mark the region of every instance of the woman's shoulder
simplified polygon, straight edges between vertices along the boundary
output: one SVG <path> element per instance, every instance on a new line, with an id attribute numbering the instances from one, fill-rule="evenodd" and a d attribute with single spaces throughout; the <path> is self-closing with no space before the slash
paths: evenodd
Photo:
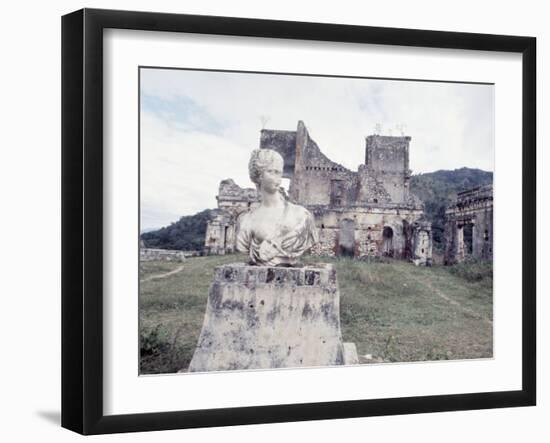
<path id="1" fill-rule="evenodd" d="M 296 216 L 301 216 L 299 217 L 306 218 L 313 217 L 310 211 L 306 208 L 300 205 L 287 201 L 288 209 L 291 212 Z"/>
<path id="2" fill-rule="evenodd" d="M 237 217 L 237 221 L 238 225 L 242 227 L 246 226 L 250 224 L 252 215 L 252 211 L 246 211 L 242 213 Z"/>
<path id="3" fill-rule="evenodd" d="M 237 223 L 241 230 L 253 230 L 254 226 L 261 222 L 264 216 L 257 208 L 241 213 L 242 214 L 238 216 Z"/>

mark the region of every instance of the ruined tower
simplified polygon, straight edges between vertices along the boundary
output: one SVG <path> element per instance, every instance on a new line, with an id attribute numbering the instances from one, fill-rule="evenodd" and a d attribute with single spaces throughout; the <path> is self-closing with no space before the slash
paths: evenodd
<path id="1" fill-rule="evenodd" d="M 409 145 L 412 138 L 374 135 L 366 137 L 365 163 L 359 166 L 358 171 L 353 171 L 328 158 L 311 137 L 304 123 L 300 120 L 295 131 L 263 129 L 260 136 L 260 148 L 276 150 L 284 158 L 283 177 L 290 179 L 289 194 L 290 200 L 306 207 L 314 214 L 321 242 L 313 249 L 312 253 L 326 255 L 346 255 L 354 257 L 375 256 L 382 255 L 413 260 L 418 264 L 430 264 L 432 248 L 431 241 L 431 225 L 423 219 L 423 204 L 408 191 L 411 174 L 409 167 Z"/>
<path id="2" fill-rule="evenodd" d="M 405 203 L 409 198 L 409 184 L 411 173 L 409 166 L 409 145 L 412 137 L 404 136 L 399 137 L 391 136 L 371 135 L 366 137 L 365 158 L 365 163 L 359 172 L 362 176 L 362 191 L 358 200 L 368 202 L 381 201 L 397 203 Z M 376 189 L 385 191 L 376 196 Z"/>

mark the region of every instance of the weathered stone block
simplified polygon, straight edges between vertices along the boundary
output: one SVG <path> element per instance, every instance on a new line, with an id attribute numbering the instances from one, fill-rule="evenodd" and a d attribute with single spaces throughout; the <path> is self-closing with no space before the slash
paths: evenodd
<path id="1" fill-rule="evenodd" d="M 218 267 L 209 294 L 205 317 L 199 341 L 189 368 L 191 372 L 312 366 L 345 365 L 340 325 L 339 293 L 336 273 L 332 265 L 318 265 L 314 267 L 288 268 L 231 264 Z M 351 355 L 349 364 L 356 363 Z"/>

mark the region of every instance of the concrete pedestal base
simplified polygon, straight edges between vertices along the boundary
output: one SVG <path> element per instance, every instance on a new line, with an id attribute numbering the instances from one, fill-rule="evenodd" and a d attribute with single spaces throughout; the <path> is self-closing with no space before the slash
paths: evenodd
<path id="1" fill-rule="evenodd" d="M 231 264 L 218 267 L 210 289 L 207 307 L 201 335 L 189 368 L 191 372 L 339 365 L 358 363 L 354 344 L 342 343 L 340 326 L 339 293 L 335 269 L 330 265 L 319 265 L 315 267 L 284 268 Z"/>

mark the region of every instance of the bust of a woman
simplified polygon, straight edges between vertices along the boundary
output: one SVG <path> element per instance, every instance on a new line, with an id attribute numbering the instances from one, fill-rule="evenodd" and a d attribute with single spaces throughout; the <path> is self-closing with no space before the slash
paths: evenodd
<path id="1" fill-rule="evenodd" d="M 286 199 L 280 187 L 284 161 L 280 154 L 275 151 L 267 149 L 256 149 L 252 153 L 249 165 L 249 174 L 251 179 L 257 187 L 260 197 L 260 206 L 252 211 L 242 215 L 237 226 L 236 244 L 237 250 L 249 254 L 251 264 L 270 266 L 292 266 L 297 264 L 300 256 L 318 242 L 318 238 L 313 216 L 308 210 L 301 206 L 293 204 Z"/>

